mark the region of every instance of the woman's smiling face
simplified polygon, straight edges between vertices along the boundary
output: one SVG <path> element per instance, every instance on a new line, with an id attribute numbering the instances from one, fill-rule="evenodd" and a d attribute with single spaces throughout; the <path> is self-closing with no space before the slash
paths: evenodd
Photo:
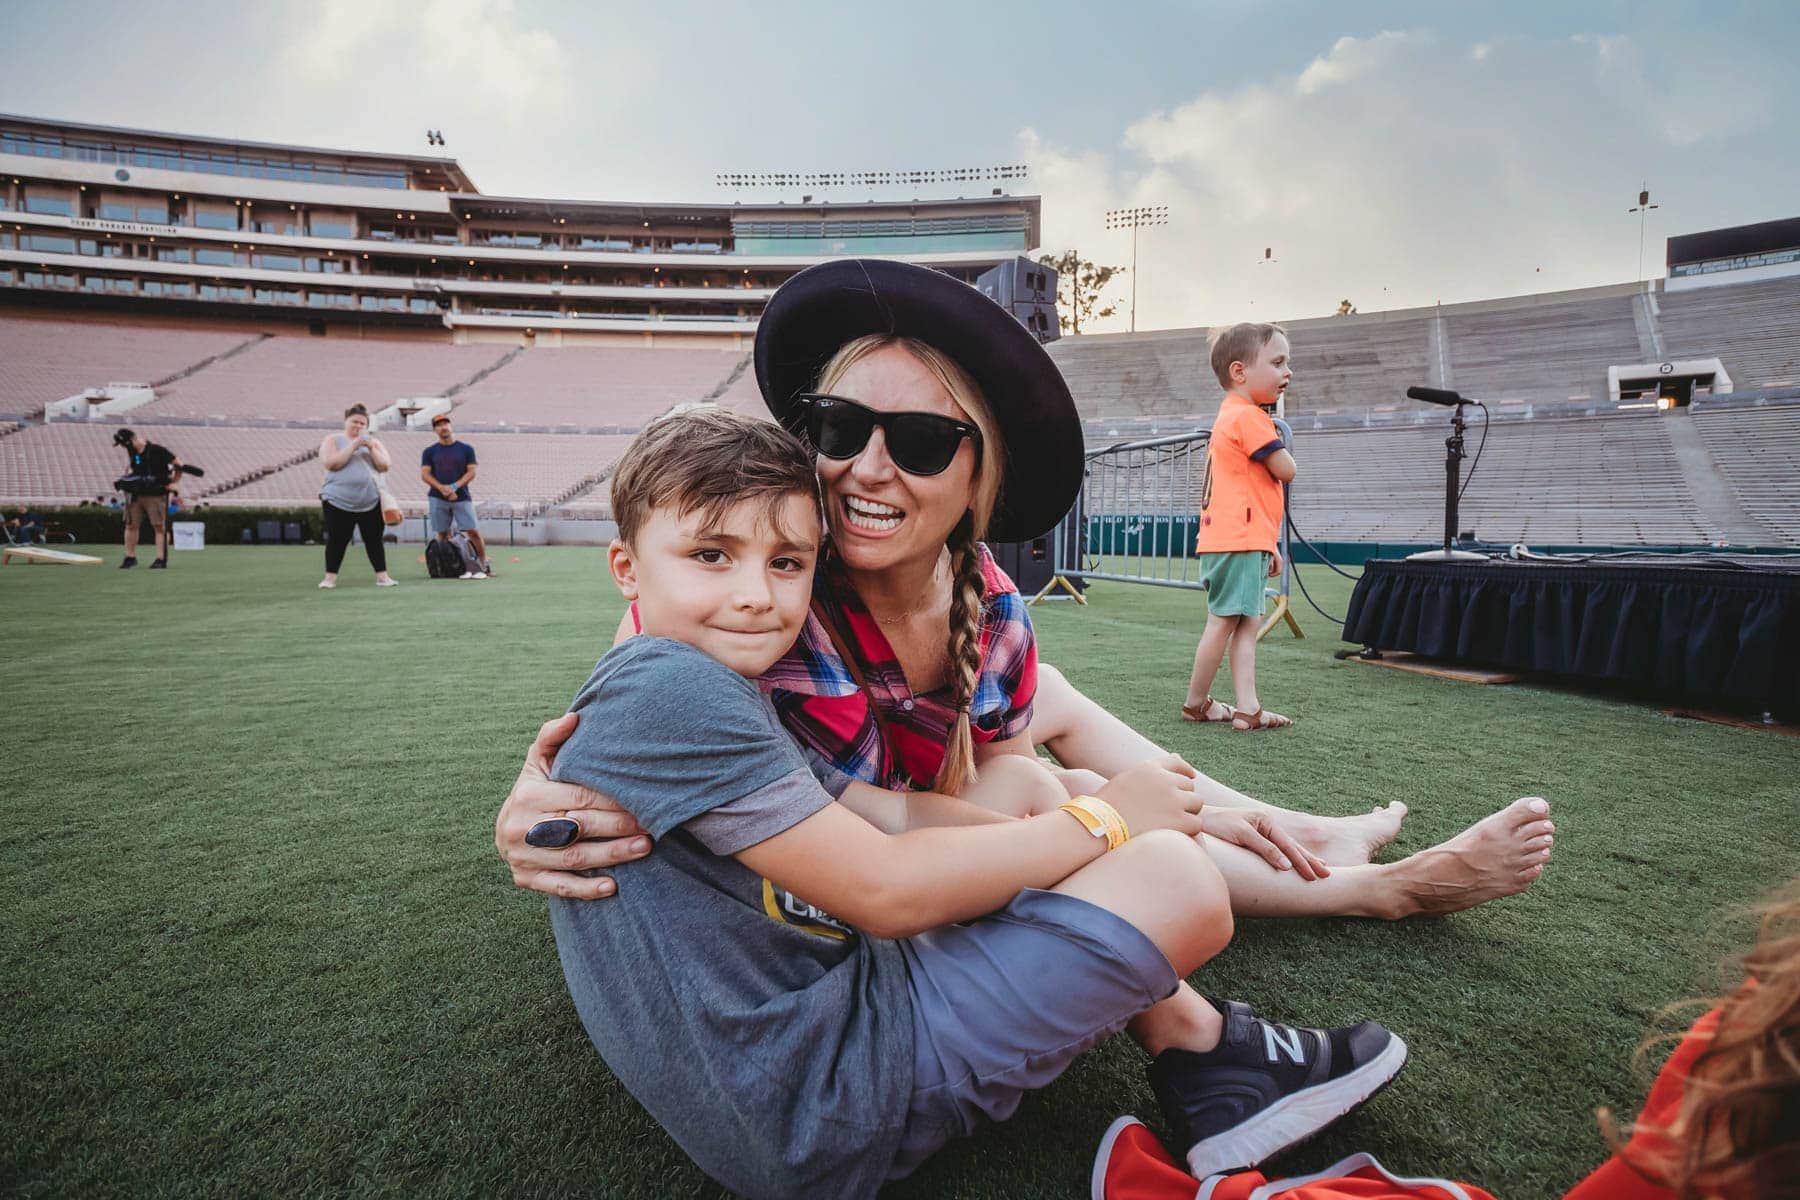
<path id="1" fill-rule="evenodd" d="M 978 454 L 972 441 L 965 437 L 948 469 L 935 476 L 914 476 L 899 469 L 886 452 L 885 431 L 875 428 L 863 450 L 854 459 L 836 460 L 820 456 L 817 463 L 833 545 L 847 567 L 856 571 L 877 571 L 900 564 L 935 560 L 945 547 L 946 539 L 972 503 Z M 833 394 L 884 412 L 927 412 L 965 422 L 972 421 L 933 372 L 904 348 L 889 344 L 858 358 L 828 390 Z"/>

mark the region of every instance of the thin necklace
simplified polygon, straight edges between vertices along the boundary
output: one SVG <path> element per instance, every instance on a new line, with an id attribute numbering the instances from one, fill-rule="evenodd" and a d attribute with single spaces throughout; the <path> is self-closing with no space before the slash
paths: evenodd
<path id="1" fill-rule="evenodd" d="M 947 555 L 938 559 L 938 564 L 928 585 L 922 600 L 897 615 L 886 617 L 873 614 L 878 624 L 886 626 L 896 625 L 911 618 L 927 608 L 935 599 L 936 587 L 937 582 L 944 573 L 943 568 L 947 561 Z"/>

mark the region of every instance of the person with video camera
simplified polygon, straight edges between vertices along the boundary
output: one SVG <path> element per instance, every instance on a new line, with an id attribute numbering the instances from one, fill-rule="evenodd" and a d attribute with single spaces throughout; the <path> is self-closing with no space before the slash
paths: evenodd
<path id="1" fill-rule="evenodd" d="M 163 446 L 149 441 L 126 427 L 114 432 L 113 443 L 127 450 L 130 457 L 130 472 L 114 483 L 128 498 L 123 509 L 125 519 L 124 538 L 125 555 L 119 567 L 127 569 L 137 566 L 136 552 L 140 521 L 147 518 L 153 526 L 156 555 L 149 569 L 166 569 L 168 552 L 166 512 L 168 490 L 182 478 L 183 466 L 180 459 Z"/>

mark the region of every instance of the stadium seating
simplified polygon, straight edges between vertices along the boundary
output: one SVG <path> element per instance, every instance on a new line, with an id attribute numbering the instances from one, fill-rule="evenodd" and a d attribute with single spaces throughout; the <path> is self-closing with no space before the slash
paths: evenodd
<path id="1" fill-rule="evenodd" d="M 479 505 L 505 504 L 533 508 L 559 503 L 599 479 L 617 459 L 631 439 L 627 436 L 596 436 L 530 433 L 499 433 L 467 438 L 478 454 L 478 476 L 470 488 Z M 307 460 L 206 498 L 208 502 L 273 504 L 316 503 L 324 472 L 315 458 Z M 380 434 L 394 459 L 389 478 L 389 487 L 407 512 L 423 511 L 428 496 L 419 476 L 420 454 L 434 439 L 423 431 L 391 431 Z M 315 451 L 320 440 L 313 436 L 306 445 Z M 305 438 L 311 431 L 290 431 Z"/>
<path id="2" fill-rule="evenodd" d="M 767 415 L 767 409 L 763 401 L 750 356 L 743 357 L 743 368 L 734 375 L 729 377 L 726 385 L 714 398 L 714 402 L 726 408 L 755 415 Z"/>
<path id="3" fill-rule="evenodd" d="M 31 426 L 0 440 L 0 496 L 9 501 L 74 503 L 113 493 L 113 481 L 130 469 L 125 453 L 111 443 L 117 425 L 74 422 Z M 207 473 L 205 477 L 184 480 L 180 491 L 191 502 L 242 479 L 271 470 L 300 456 L 315 454 L 319 442 L 318 431 L 249 429 L 193 426 L 145 426 L 140 431 L 184 460 L 200 465 Z"/>
<path id="4" fill-rule="evenodd" d="M 1543 545 L 1704 544 L 1721 536 L 1701 519 L 1668 435 L 1667 419 L 1653 412 L 1615 417 L 1502 422 L 1493 427 L 1478 465 L 1463 464 L 1467 487 L 1459 510 L 1459 525 L 1485 540 Z M 1294 491 L 1295 522 L 1312 541 L 1437 542 L 1443 533 L 1443 431 L 1420 429 L 1316 433 L 1295 441 L 1301 472 Z M 1480 438 L 1473 432 L 1467 442 L 1472 457 Z"/>
<path id="5" fill-rule="evenodd" d="M 1411 404 L 1403 395 L 1405 386 L 1429 382 L 1427 359 L 1429 317 L 1414 311 L 1359 315 L 1289 323 L 1294 377 L 1285 402 L 1294 414 L 1329 414 Z M 1212 382 L 1210 366 L 1206 365 L 1203 381 Z"/>
<path id="6" fill-rule="evenodd" d="M 1084 417 L 1096 418 L 1177 415 L 1210 416 L 1217 408 L 1218 388 L 1208 365 L 1204 329 L 1161 333 L 1068 337 L 1049 344 L 1048 350 L 1065 377 Z"/>
<path id="7" fill-rule="evenodd" d="M 1489 541 L 1551 545 L 1800 544 L 1800 403 L 1775 403 L 1782 389 L 1800 395 L 1800 279 L 1667 293 L 1625 287 L 1291 323 L 1296 379 L 1288 399 L 1301 467 L 1294 512 L 1308 537 L 1327 541 L 1436 542 L 1441 533 L 1444 412 L 1401 397 L 1405 384 L 1442 379 L 1494 402 L 1497 420 L 1462 507 L 1461 525 Z M 250 335 L 16 317 L 0 319 L 0 416 L 28 411 L 94 384 L 127 380 L 159 383 L 159 399 L 124 419 L 209 472 L 183 489 L 188 499 L 221 504 L 314 504 L 321 477 L 315 447 L 352 400 L 380 408 L 403 396 L 450 395 L 461 431 L 482 456 L 475 494 L 486 510 L 509 505 L 589 517 L 606 515 L 604 476 L 635 430 L 676 403 L 706 399 L 758 417 L 765 414 L 749 355 L 739 351 L 621 347 L 516 348 L 508 345 Z M 1218 402 L 1202 329 L 1066 338 L 1049 346 L 1078 400 L 1091 444 L 1207 426 Z M 109 492 L 125 457 L 109 443 L 116 422 L 31 424 L 0 420 L 0 503 L 76 501 Z M 1759 392 L 1756 404 L 1703 397 L 1689 413 L 1612 412 L 1604 394 L 1606 366 L 1646 361 L 1645 344 L 1655 339 L 1669 358 L 1720 356 L 1739 391 Z M 416 466 L 428 432 L 386 431 L 397 461 L 393 488 L 409 512 L 424 508 Z M 1126 510 L 1101 497 L 1091 511 Z"/>
<path id="8" fill-rule="evenodd" d="M 403 397 L 441 396 L 506 356 L 510 348 L 500 345 L 451 345 L 440 342 L 275 336 L 160 389 L 157 401 L 136 411 L 151 417 L 219 418 L 237 422 L 297 420 L 336 424 L 347 406 L 360 401 L 373 412 Z"/>
<path id="9" fill-rule="evenodd" d="M 1691 417 L 1713 462 L 1751 517 L 1766 528 L 1770 545 L 1800 545 L 1800 404 L 1766 406 L 1733 405 L 1719 408 L 1696 407 Z"/>
<path id="10" fill-rule="evenodd" d="M 0 414 L 37 417 L 48 404 L 110 382 L 161 383 L 187 369 L 254 339 L 256 335 L 30 318 L 0 317 Z"/>
<path id="11" fill-rule="evenodd" d="M 1800 282 L 1800 277 L 1662 293 L 1657 297 L 1665 354 L 1669 359 L 1719 356 L 1737 391 L 1800 387 Z"/>
<path id="12" fill-rule="evenodd" d="M 1607 366 L 1643 361 L 1629 295 L 1613 293 L 1558 303 L 1535 302 L 1540 298 L 1523 298 L 1514 302 L 1446 307 L 1444 325 L 1455 390 L 1493 403 L 1511 401 L 1603 401 L 1607 399 Z M 1422 374 L 1402 378 L 1422 382 Z"/>
<path id="13" fill-rule="evenodd" d="M 674 405 L 710 398 L 747 356 L 735 351 L 604 347 L 536 349 L 522 353 L 457 396 L 455 417 L 461 427 L 505 425 L 637 428 Z"/>
<path id="14" fill-rule="evenodd" d="M 1281 322 L 1289 331 L 1295 375 L 1287 397 L 1288 410 L 1296 417 L 1379 412 L 1413 404 L 1403 396 L 1407 385 L 1441 383 L 1445 373 L 1456 389 L 1495 403 L 1559 404 L 1607 401 L 1606 367 L 1645 361 L 1633 314 L 1633 288 L 1597 289 L 1570 299 L 1536 296 L 1440 307 Z M 1219 388 L 1210 368 L 1204 328 L 1144 334 L 1092 335 L 1060 339 L 1048 348 L 1067 379 L 1084 418 L 1101 422 L 1163 415 L 1208 420 L 1216 410 Z M 1441 318 L 1441 371 L 1432 370 L 1433 324 Z"/>
<path id="15" fill-rule="evenodd" d="M 1700 545 L 1723 537 L 1699 512 L 1670 438 L 1670 417 L 1652 412 L 1614 417 L 1500 422 L 1492 428 L 1478 464 L 1472 461 L 1481 435 L 1470 435 L 1458 524 L 1484 540 L 1549 545 Z M 1433 543 L 1442 540 L 1444 498 L 1444 429 L 1410 427 L 1374 430 L 1337 430 L 1296 435 L 1295 455 L 1301 467 L 1291 498 L 1297 526 L 1313 542 Z M 1173 458 L 1163 454 L 1125 452 L 1127 483 L 1098 463 L 1089 473 L 1090 514 L 1199 511 L 1200 464 Z M 1756 541 L 1770 545 L 1796 544 L 1800 521 L 1793 521 L 1784 534 L 1772 528 Z M 1788 454 L 1800 447 L 1800 406 L 1791 411 Z M 1140 498 L 1148 492 L 1158 499 L 1147 506 Z"/>

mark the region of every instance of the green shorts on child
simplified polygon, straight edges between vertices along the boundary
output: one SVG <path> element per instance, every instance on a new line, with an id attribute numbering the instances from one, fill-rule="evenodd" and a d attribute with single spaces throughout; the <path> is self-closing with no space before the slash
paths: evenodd
<path id="1" fill-rule="evenodd" d="M 1201 554 L 1202 580 L 1208 592 L 1208 611 L 1210 615 L 1229 616 L 1244 615 L 1261 617 L 1264 611 L 1264 592 L 1273 555 L 1259 551 L 1235 551 Z"/>

